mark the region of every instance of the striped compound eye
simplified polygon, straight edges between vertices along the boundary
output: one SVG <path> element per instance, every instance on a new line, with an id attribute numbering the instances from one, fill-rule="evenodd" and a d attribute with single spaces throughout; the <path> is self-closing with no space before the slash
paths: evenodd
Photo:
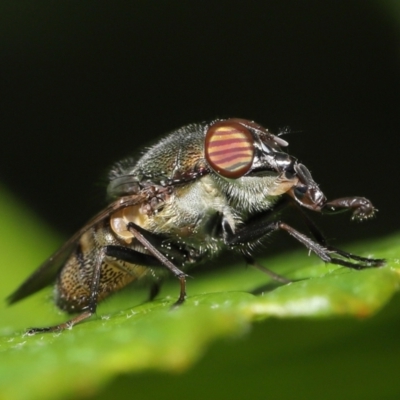
<path id="1" fill-rule="evenodd" d="M 211 126 L 206 134 L 205 143 L 205 156 L 207 161 L 214 171 L 223 177 L 235 179 L 239 178 L 248 172 L 251 168 L 254 156 L 254 140 L 252 135 L 248 129 L 239 123 L 231 121 L 221 121 Z"/>

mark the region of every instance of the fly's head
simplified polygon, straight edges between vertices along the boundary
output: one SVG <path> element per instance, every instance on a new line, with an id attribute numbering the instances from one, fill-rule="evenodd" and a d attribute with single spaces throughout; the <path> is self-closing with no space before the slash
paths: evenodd
<path id="1" fill-rule="evenodd" d="M 349 197 L 337 199 L 329 202 L 317 184 L 313 179 L 309 170 L 295 158 L 281 149 L 289 144 L 278 136 L 273 135 L 266 129 L 252 121 L 241 119 L 228 119 L 214 122 L 207 127 L 205 136 L 204 149 L 205 158 L 215 177 L 224 187 L 229 196 L 241 206 L 246 208 L 250 211 L 258 211 L 270 208 L 281 195 L 288 194 L 299 206 L 318 212 L 325 212 L 329 213 L 349 210 L 353 212 L 352 218 L 361 221 L 374 216 L 376 210 L 368 199 L 361 197 Z"/>

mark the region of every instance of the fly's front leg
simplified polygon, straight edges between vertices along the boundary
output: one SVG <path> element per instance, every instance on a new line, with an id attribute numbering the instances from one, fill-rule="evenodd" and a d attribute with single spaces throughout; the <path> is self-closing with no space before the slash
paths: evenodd
<path id="1" fill-rule="evenodd" d="M 354 269 L 361 269 L 380 266 L 384 265 L 384 260 L 376 259 L 372 259 L 355 256 L 338 249 L 336 249 L 323 243 L 319 243 L 310 238 L 289 225 L 281 221 L 276 221 L 268 223 L 264 223 L 261 221 L 255 221 L 247 225 L 239 231 L 227 237 L 227 244 L 231 246 L 237 246 L 255 241 L 269 234 L 279 230 L 285 231 L 306 247 L 310 251 L 314 252 L 319 258 L 325 262 L 345 266 Z M 324 238 L 320 233 L 319 238 Z"/>
<path id="2" fill-rule="evenodd" d="M 373 217 L 377 211 L 369 200 L 363 197 L 345 197 L 326 202 L 321 208 L 321 212 L 339 212 L 348 210 L 352 211 L 352 219 L 360 221 Z"/>
<path id="3" fill-rule="evenodd" d="M 297 207 L 298 211 L 300 212 L 310 232 L 317 242 L 326 248 L 333 253 L 335 253 L 347 259 L 352 260 L 363 263 L 367 265 L 373 267 L 382 266 L 386 263 L 384 259 L 373 259 L 359 256 L 342 250 L 328 244 L 325 238 L 321 232 L 315 224 L 303 210 L 298 206 Z"/>
<path id="4" fill-rule="evenodd" d="M 95 264 L 93 274 L 90 292 L 90 297 L 87 308 L 80 314 L 75 317 L 64 323 L 49 327 L 41 328 L 32 328 L 28 329 L 26 333 L 29 335 L 33 335 L 37 333 L 48 332 L 58 332 L 67 329 L 72 328 L 76 324 L 81 322 L 89 318 L 96 312 L 97 306 L 97 301 L 99 284 L 100 280 L 101 270 L 102 265 L 105 255 L 105 248 L 101 248 L 97 255 Z"/>
<path id="5" fill-rule="evenodd" d="M 269 234 L 279 230 L 285 231 L 305 246 L 309 250 L 315 253 L 325 262 L 331 262 L 331 258 L 328 253 L 328 250 L 324 247 L 285 223 L 281 221 L 275 221 L 264 225 L 258 224 L 260 223 L 249 224 L 244 228 L 236 233 L 228 239 L 228 244 L 232 246 L 249 243 L 257 240 Z"/>
<path id="6" fill-rule="evenodd" d="M 385 261 L 381 259 L 370 259 L 354 255 L 333 247 L 327 244 L 324 237 L 309 218 L 305 214 L 301 208 L 306 208 L 318 212 L 324 213 L 326 212 L 331 213 L 345 211 L 352 211 L 352 219 L 361 221 L 370 218 L 375 214 L 376 210 L 370 201 L 363 197 L 347 197 L 334 200 L 328 201 L 323 193 L 313 179 L 310 172 L 304 165 L 298 163 L 293 167 L 298 178 L 298 182 L 287 192 L 296 202 L 301 213 L 305 219 L 307 226 L 321 248 L 326 250 L 315 254 L 318 254 L 325 262 L 328 257 L 332 263 L 346 266 L 351 268 L 360 269 L 370 267 L 375 267 L 384 265 Z M 285 230 L 304 244 L 304 240 L 299 238 L 294 228 L 280 228 Z"/>
<path id="7" fill-rule="evenodd" d="M 346 197 L 328 201 L 323 193 L 312 177 L 308 169 L 302 164 L 298 163 L 293 167 L 299 180 L 287 193 L 289 195 L 301 206 L 317 212 L 324 212 L 332 213 L 346 211 L 352 211 L 352 219 L 360 221 L 373 217 L 377 211 L 370 201 L 363 197 Z"/>

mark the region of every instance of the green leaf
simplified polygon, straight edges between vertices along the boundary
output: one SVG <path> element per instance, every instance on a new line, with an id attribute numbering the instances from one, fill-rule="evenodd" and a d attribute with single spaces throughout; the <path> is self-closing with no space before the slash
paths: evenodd
<path id="1" fill-rule="evenodd" d="M 388 258 L 388 265 L 382 268 L 359 271 L 324 264 L 315 256 L 310 257 L 303 251 L 264 260 L 263 264 L 296 281 L 286 285 L 278 285 L 260 272 L 239 265 L 206 274 L 194 270 L 188 282 L 188 298 L 182 307 L 171 308 L 177 297 L 179 284 L 173 280 L 166 285 L 157 301 L 146 303 L 146 288 L 136 287 L 123 291 L 99 307 L 97 316 L 65 332 L 28 336 L 23 333 L 29 326 L 46 326 L 65 321 L 68 317 L 57 310 L 51 301 L 51 289 L 43 291 L 12 307 L 0 306 L 0 399 L 49 399 L 68 395 L 79 396 L 95 392 L 118 374 L 136 371 L 154 370 L 180 372 L 185 371 L 203 356 L 211 344 L 222 338 L 244 336 L 255 321 L 269 318 L 305 317 L 312 320 L 342 316 L 361 318 L 374 314 L 387 303 L 399 286 L 400 269 L 398 257 L 400 237 L 394 236 L 386 239 L 353 247 L 354 253 L 366 256 L 373 250 L 373 257 Z M 5 266 L 0 288 L 5 297 L 16 287 L 32 268 L 54 250 L 58 241 L 12 198 L 5 193 L 1 198 L 0 209 L 5 210 L 1 233 L 1 243 Z"/>

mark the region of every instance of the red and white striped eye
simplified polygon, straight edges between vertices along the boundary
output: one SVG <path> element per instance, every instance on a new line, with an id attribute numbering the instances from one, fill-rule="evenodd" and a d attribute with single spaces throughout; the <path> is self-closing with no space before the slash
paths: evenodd
<path id="1" fill-rule="evenodd" d="M 231 121 L 222 121 L 216 123 L 209 128 L 205 140 L 205 156 L 207 161 L 214 171 L 223 177 L 235 179 L 239 178 L 248 172 L 251 168 L 254 156 L 254 138 L 248 129 L 239 123 Z"/>

